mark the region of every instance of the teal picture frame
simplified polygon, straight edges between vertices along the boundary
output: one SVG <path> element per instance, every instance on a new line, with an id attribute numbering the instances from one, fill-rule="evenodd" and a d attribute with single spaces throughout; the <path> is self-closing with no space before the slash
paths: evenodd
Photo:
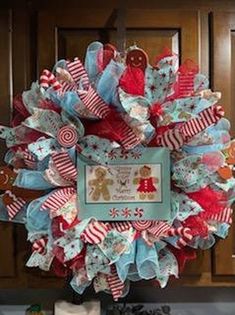
<path id="1" fill-rule="evenodd" d="M 79 154 L 77 163 L 78 167 L 78 197 L 79 219 L 86 219 L 92 217 L 101 221 L 120 221 L 143 220 L 171 220 L 170 189 L 170 156 L 168 148 L 145 148 L 139 155 L 128 153 L 128 155 L 116 154 L 114 158 L 110 159 L 106 165 L 98 164 L 86 158 Z"/>

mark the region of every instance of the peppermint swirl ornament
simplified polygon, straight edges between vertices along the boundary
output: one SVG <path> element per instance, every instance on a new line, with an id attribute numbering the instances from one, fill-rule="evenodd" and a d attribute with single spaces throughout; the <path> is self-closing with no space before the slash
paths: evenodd
<path id="1" fill-rule="evenodd" d="M 67 148 L 70 147 L 74 146 L 78 141 L 78 134 L 76 129 L 71 126 L 70 126 L 67 125 L 60 128 L 57 134 L 57 140 L 60 145 Z"/>
<path id="2" fill-rule="evenodd" d="M 133 225 L 134 228 L 138 231 L 143 231 L 150 227 L 152 223 L 151 221 L 147 220 L 140 220 L 138 221 L 133 221 L 132 225 Z"/>

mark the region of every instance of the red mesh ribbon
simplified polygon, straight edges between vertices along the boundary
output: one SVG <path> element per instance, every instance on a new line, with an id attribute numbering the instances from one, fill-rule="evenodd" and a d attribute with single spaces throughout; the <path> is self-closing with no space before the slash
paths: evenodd
<path id="1" fill-rule="evenodd" d="M 144 73 L 140 68 L 136 68 L 129 66 L 128 66 L 122 75 L 119 81 L 119 85 L 123 90 L 124 91 L 129 94 L 136 95 L 144 96 L 144 92 L 145 78 Z"/>
<path id="2" fill-rule="evenodd" d="M 203 238 L 208 237 L 208 232 L 209 232 L 207 223 L 203 220 L 205 219 L 200 218 L 200 216 L 190 216 L 183 222 L 183 226 L 186 228 L 190 229 L 190 232 L 192 236 L 199 236 Z"/>
<path id="3" fill-rule="evenodd" d="M 203 216 L 204 212 L 206 213 L 214 214 L 219 213 L 224 210 L 226 206 L 225 207 L 224 203 L 226 200 L 226 195 L 222 192 L 216 191 L 212 189 L 210 187 L 206 187 L 199 190 L 199 191 L 188 193 L 187 194 L 191 199 L 195 201 L 202 207 L 204 211 L 203 213 L 199 214 Z"/>
<path id="4" fill-rule="evenodd" d="M 115 57 L 116 53 L 116 49 L 113 45 L 109 44 L 105 44 L 98 52 L 97 57 L 97 64 L 99 72 L 103 71 L 112 59 Z"/>
<path id="5" fill-rule="evenodd" d="M 24 104 L 22 99 L 22 95 L 18 94 L 20 95 L 16 95 L 13 100 L 13 116 L 11 122 L 11 126 L 14 127 L 20 124 L 25 119 L 30 116 L 30 115 Z"/>
<path id="6" fill-rule="evenodd" d="M 182 248 L 178 249 L 172 246 L 168 245 L 172 253 L 173 253 L 176 258 L 178 262 L 179 267 L 179 271 L 182 272 L 184 269 L 185 265 L 188 260 L 192 260 L 196 259 L 196 252 L 194 249 L 187 247 Z"/>
<path id="7" fill-rule="evenodd" d="M 106 138 L 112 141 L 115 141 L 121 144 L 124 149 L 130 149 L 134 147 L 140 143 L 140 141 L 130 127 L 126 123 L 122 118 L 119 113 L 118 113 L 113 109 L 111 109 L 110 112 L 103 120 L 94 122 L 88 121 L 85 122 L 85 130 L 87 135 L 95 135 L 101 137 Z"/>
<path id="8" fill-rule="evenodd" d="M 155 60 L 155 64 L 158 65 L 159 62 L 163 59 L 167 57 L 169 57 L 173 56 L 173 54 L 171 50 L 167 47 L 164 47 L 162 54 L 158 55 Z"/>
<path id="9" fill-rule="evenodd" d="M 132 228 L 132 223 L 129 221 L 126 221 L 122 222 L 111 222 L 109 223 L 110 229 L 113 229 L 119 232 L 124 232 L 130 230 L 131 226 Z"/>

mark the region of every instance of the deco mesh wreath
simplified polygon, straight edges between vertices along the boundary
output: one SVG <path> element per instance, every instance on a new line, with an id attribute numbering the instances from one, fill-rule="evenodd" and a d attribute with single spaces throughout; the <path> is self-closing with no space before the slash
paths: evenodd
<path id="1" fill-rule="evenodd" d="M 177 277 L 187 261 L 195 258 L 197 249 L 209 249 L 215 242 L 215 235 L 225 239 L 230 225 L 235 187 L 232 170 L 235 159 L 235 143 L 229 139 L 230 122 L 224 117 L 223 108 L 217 104 L 221 93 L 209 91 L 207 78 L 198 72 L 198 66 L 188 59 L 178 68 L 177 56 L 166 50 L 156 61 L 154 66 L 149 65 L 146 53 L 136 46 L 130 47 L 123 58 L 113 46 L 94 42 L 88 46 L 84 67 L 78 58 L 73 61 L 59 60 L 52 71 L 43 70 L 39 81 L 32 84 L 31 89 L 14 98 L 11 127 L 1 127 L 0 134 L 9 149 L 5 157 L 7 165 L 0 169 L 0 188 L 5 191 L 2 196 L 1 219 L 24 223 L 28 231 L 28 239 L 32 244 L 32 254 L 27 263 L 27 267 L 38 267 L 44 270 L 53 270 L 58 276 L 67 277 L 72 275 L 71 285 L 80 295 L 92 282 L 96 292 L 103 290 L 112 294 L 115 300 L 127 294 L 130 280 L 153 279 L 163 288 L 171 276 Z"/>

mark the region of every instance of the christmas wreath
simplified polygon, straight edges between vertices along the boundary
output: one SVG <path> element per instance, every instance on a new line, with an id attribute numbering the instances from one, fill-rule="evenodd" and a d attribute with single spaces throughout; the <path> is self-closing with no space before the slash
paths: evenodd
<path id="1" fill-rule="evenodd" d="M 217 236 L 225 239 L 230 225 L 235 188 L 233 174 L 233 165 L 235 161 L 235 142 L 230 139 L 230 123 L 224 116 L 223 108 L 217 104 L 221 95 L 208 89 L 208 79 L 200 73 L 197 65 L 189 59 L 178 67 L 178 57 L 167 49 L 156 60 L 154 66 L 149 65 L 147 53 L 133 45 L 122 55 L 112 45 L 93 42 L 88 46 L 84 66 L 77 57 L 73 61 L 59 60 L 51 71 L 43 70 L 38 81 L 31 84 L 31 88 L 14 98 L 11 127 L 0 126 L 0 137 L 5 140 L 8 150 L 5 156 L 6 165 L 0 168 L 0 189 L 4 191 L 1 201 L 0 219 L 24 223 L 28 232 L 28 239 L 32 244 L 32 254 L 27 263 L 27 267 L 38 267 L 46 271 L 52 269 L 58 276 L 65 277 L 71 276 L 71 287 L 81 295 L 92 283 L 96 292 L 105 291 L 112 294 L 115 300 L 127 294 L 130 280 L 153 279 L 163 288 L 171 276 L 177 277 L 187 261 L 196 257 L 196 249 L 209 249 L 215 242 Z"/>

